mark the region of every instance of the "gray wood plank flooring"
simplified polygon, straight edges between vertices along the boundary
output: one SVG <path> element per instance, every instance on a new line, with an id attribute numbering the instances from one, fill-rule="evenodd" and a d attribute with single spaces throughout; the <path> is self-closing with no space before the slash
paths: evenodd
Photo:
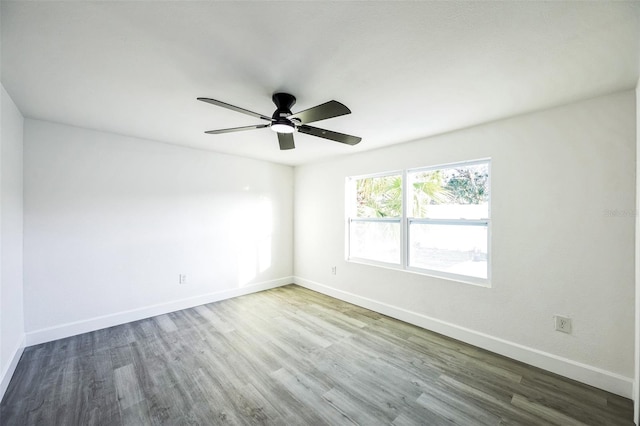
<path id="1" fill-rule="evenodd" d="M 633 409 L 630 400 L 599 390 L 294 285 L 288 286 L 164 315 L 26 348 L 0 407 L 1 426 L 26 425 L 257 425 L 355 425 L 632 425 Z"/>

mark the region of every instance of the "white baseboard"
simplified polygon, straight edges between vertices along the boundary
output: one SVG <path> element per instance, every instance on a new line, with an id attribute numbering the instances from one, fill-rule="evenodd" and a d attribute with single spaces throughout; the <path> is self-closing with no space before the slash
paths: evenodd
<path id="1" fill-rule="evenodd" d="M 323 284 L 299 277 L 294 277 L 294 283 L 304 287 L 412 324 L 476 346 L 487 350 L 563 376 L 610 392 L 628 398 L 633 398 L 633 379 L 592 366 L 482 333 L 381 302 L 327 286 Z"/>
<path id="2" fill-rule="evenodd" d="M 225 290 L 193 297 L 116 313 L 74 322 L 62 324 L 29 332 L 26 335 L 26 345 L 30 346 L 76 335 L 127 323 L 188 308 L 257 292 L 293 283 L 293 277 L 282 278 L 249 285 L 244 287 Z"/>
<path id="3" fill-rule="evenodd" d="M 0 381 L 0 401 L 1 401 L 8 387 L 17 365 L 21 357 L 25 347 L 25 336 L 23 335 L 12 354 L 10 361 L 5 369 L 1 372 Z"/>

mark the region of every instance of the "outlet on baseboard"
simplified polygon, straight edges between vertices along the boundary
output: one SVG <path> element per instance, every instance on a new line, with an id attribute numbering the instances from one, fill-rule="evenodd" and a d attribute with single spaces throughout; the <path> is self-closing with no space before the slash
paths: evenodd
<path id="1" fill-rule="evenodd" d="M 332 266 L 331 271 L 332 275 L 336 275 L 337 273 L 337 268 L 336 266 Z"/>
<path id="2" fill-rule="evenodd" d="M 555 325 L 555 330 L 558 331 L 566 333 L 571 334 L 572 330 L 572 323 L 571 318 L 564 316 L 559 315 L 555 315 L 554 317 Z"/>
<path id="3" fill-rule="evenodd" d="M 187 281 L 187 275 L 185 274 L 179 274 L 178 284 L 185 284 Z"/>

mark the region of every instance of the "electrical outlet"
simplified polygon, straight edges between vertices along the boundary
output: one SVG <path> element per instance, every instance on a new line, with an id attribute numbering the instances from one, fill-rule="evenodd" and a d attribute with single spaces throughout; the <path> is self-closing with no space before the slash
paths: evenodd
<path id="1" fill-rule="evenodd" d="M 332 275 L 336 275 L 337 273 L 337 268 L 336 266 L 332 266 L 331 271 Z"/>
<path id="2" fill-rule="evenodd" d="M 185 284 L 187 280 L 187 275 L 185 274 L 179 274 L 179 278 L 178 283 L 181 284 Z"/>
<path id="3" fill-rule="evenodd" d="M 571 334 L 572 330 L 572 323 L 571 318 L 563 316 L 557 315 L 554 316 L 555 324 L 555 330 L 558 331 L 566 333 Z"/>

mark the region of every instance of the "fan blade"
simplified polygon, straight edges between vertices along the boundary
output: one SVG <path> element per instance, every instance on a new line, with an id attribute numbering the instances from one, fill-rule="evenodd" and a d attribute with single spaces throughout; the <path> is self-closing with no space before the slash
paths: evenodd
<path id="1" fill-rule="evenodd" d="M 203 98 L 201 97 L 196 99 L 205 102 L 222 107 L 238 112 L 253 116 L 261 119 L 269 121 L 273 121 L 272 118 L 261 114 L 250 111 L 236 106 L 228 104 L 224 102 L 209 98 Z"/>
<path id="2" fill-rule="evenodd" d="M 295 149 L 293 134 L 289 133 L 277 133 L 278 135 L 278 139 L 281 151 L 282 150 Z"/>
<path id="3" fill-rule="evenodd" d="M 294 121 L 297 124 L 304 124 L 318 121 L 343 115 L 350 114 L 351 112 L 346 106 L 339 102 L 333 100 L 292 115 L 286 118 Z"/>
<path id="4" fill-rule="evenodd" d="M 215 130 L 205 131 L 206 134 L 219 134 L 233 132 L 248 130 L 258 129 L 268 127 L 270 126 L 267 124 L 259 124 L 257 125 L 247 126 L 232 128 L 223 129 Z"/>
<path id="5" fill-rule="evenodd" d="M 360 137 L 353 136 L 319 128 L 305 125 L 297 126 L 297 129 L 299 132 L 327 139 L 346 144 L 351 145 L 355 145 L 362 141 Z"/>

